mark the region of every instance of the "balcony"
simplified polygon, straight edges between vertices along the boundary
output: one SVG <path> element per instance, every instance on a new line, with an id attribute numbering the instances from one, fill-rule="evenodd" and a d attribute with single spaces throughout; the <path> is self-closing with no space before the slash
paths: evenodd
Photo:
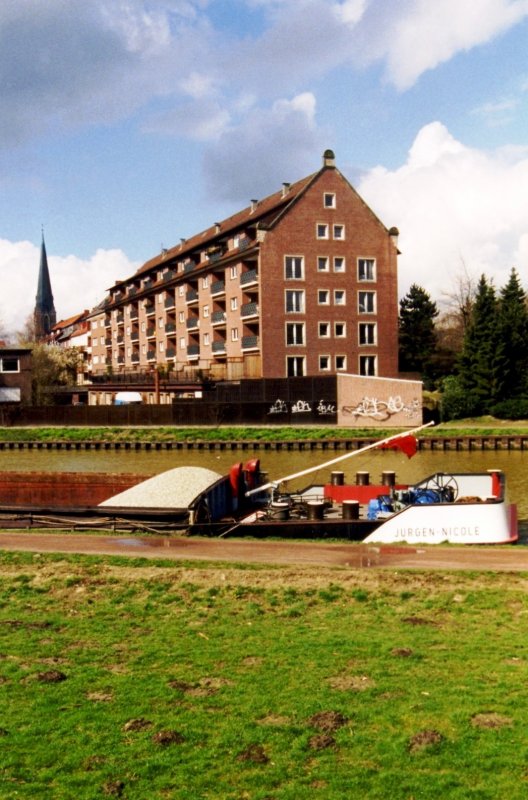
<path id="1" fill-rule="evenodd" d="M 241 273 L 240 280 L 240 284 L 246 286 L 253 284 L 258 282 L 258 274 L 256 269 L 252 269 Z"/>
<path id="2" fill-rule="evenodd" d="M 146 330 L 146 334 L 147 338 L 152 338 L 156 336 L 156 330 L 155 326 L 148 326 Z"/>
<path id="3" fill-rule="evenodd" d="M 225 341 L 217 340 L 212 342 L 212 352 L 215 354 L 221 354 L 226 352 L 226 345 Z"/>
<path id="4" fill-rule="evenodd" d="M 124 322 L 124 315 L 125 314 L 121 313 L 117 315 L 116 320 L 117 324 L 123 324 Z"/>
<path id="5" fill-rule="evenodd" d="M 176 331 L 176 324 L 173 322 L 169 323 L 167 323 L 165 327 L 165 332 L 168 334 L 174 334 Z"/>
<path id="6" fill-rule="evenodd" d="M 242 305 L 241 308 L 241 318 L 246 318 L 251 317 L 258 316 L 259 312 L 259 308 L 258 303 L 254 302 L 250 302 Z"/>
<path id="7" fill-rule="evenodd" d="M 165 299 L 164 308 L 167 310 L 175 308 L 175 299 L 172 295 L 172 297 L 168 297 Z"/>
<path id="8" fill-rule="evenodd" d="M 122 356 L 118 356 L 116 360 L 119 365 L 123 365 L 125 361 L 125 360 L 124 356 L 120 355 Z"/>
<path id="9" fill-rule="evenodd" d="M 246 236 L 247 237 L 242 237 L 239 239 L 238 246 L 238 250 L 241 251 L 246 249 L 250 246 L 251 242 L 250 238 Z"/>
<path id="10" fill-rule="evenodd" d="M 192 261 L 188 261 L 183 264 L 183 271 L 186 273 L 194 269 L 196 264 Z"/>
<path id="11" fill-rule="evenodd" d="M 186 292 L 186 303 L 190 303 L 199 301 L 198 300 L 198 291 L 195 289 L 191 289 Z"/>
<path id="12" fill-rule="evenodd" d="M 221 249 L 217 249 L 207 254 L 208 262 L 213 263 L 219 261 L 222 257 L 223 256 L 223 252 Z"/>
<path id="13" fill-rule="evenodd" d="M 259 349 L 259 337 L 255 335 L 248 336 L 242 336 L 242 351 L 250 350 Z"/>
<path id="14" fill-rule="evenodd" d="M 197 317 L 191 317 L 186 320 L 186 327 L 188 330 L 195 329 L 199 327 L 199 318 Z"/>
<path id="15" fill-rule="evenodd" d="M 166 358 L 175 358 L 176 356 L 176 350 L 174 347 L 170 347 L 166 349 Z"/>
<path id="16" fill-rule="evenodd" d="M 165 283 L 170 281 L 176 278 L 176 272 L 173 270 L 168 270 L 168 271 L 164 273 L 162 277 L 162 281 Z"/>
<path id="17" fill-rule="evenodd" d="M 213 282 L 211 286 L 211 295 L 214 295 L 213 296 L 218 294 L 225 293 L 225 281 L 221 280 L 220 280 Z"/>
<path id="18" fill-rule="evenodd" d="M 151 315 L 155 313 L 155 306 L 154 302 L 150 301 L 146 303 L 145 302 L 144 308 L 145 312 L 147 315 Z"/>
<path id="19" fill-rule="evenodd" d="M 198 344 L 192 344 L 187 347 L 187 355 L 189 359 L 199 358 L 200 348 Z"/>
<path id="20" fill-rule="evenodd" d="M 213 325 L 225 324 L 226 320 L 226 312 L 222 310 L 218 310 L 213 312 L 211 316 L 211 321 Z"/>
<path id="21" fill-rule="evenodd" d="M 131 362 L 135 364 L 135 363 L 139 363 L 140 359 L 139 353 L 133 353 L 131 357 Z"/>
<path id="22" fill-rule="evenodd" d="M 150 361 L 155 360 L 156 358 L 156 351 L 152 349 L 147 351 L 147 360 Z"/>

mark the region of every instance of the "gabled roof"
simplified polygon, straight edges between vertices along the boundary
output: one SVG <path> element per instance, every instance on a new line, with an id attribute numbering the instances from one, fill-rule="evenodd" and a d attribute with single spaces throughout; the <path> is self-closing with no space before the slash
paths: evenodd
<path id="1" fill-rule="evenodd" d="M 206 247 L 215 241 L 250 225 L 258 225 L 262 228 L 273 224 L 276 217 L 299 198 L 322 171 L 322 169 L 290 185 L 285 185 L 282 189 L 251 205 L 222 221 L 199 233 L 149 260 L 136 271 L 135 275 L 141 275 L 176 258 L 181 258 L 200 248 Z M 116 285 L 125 283 L 128 281 L 118 281 Z"/>

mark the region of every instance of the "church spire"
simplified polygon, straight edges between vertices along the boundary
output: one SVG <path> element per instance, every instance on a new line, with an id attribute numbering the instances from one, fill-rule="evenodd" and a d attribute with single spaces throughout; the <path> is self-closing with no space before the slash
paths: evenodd
<path id="1" fill-rule="evenodd" d="M 56 314 L 49 272 L 46 249 L 44 238 L 44 232 L 42 231 L 41 251 L 36 302 L 34 313 L 35 339 L 38 340 L 44 338 L 50 334 L 52 328 L 56 322 Z"/>

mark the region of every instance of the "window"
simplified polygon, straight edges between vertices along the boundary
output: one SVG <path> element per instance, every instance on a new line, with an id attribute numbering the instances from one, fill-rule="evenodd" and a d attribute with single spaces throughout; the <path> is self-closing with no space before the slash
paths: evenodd
<path id="1" fill-rule="evenodd" d="M 179 322 L 181 323 L 185 322 L 185 313 L 184 311 L 180 311 L 179 314 Z"/>
<path id="2" fill-rule="evenodd" d="M 290 280 L 290 279 L 303 280 L 304 278 L 304 256 L 285 256 L 285 279 Z"/>
<path id="3" fill-rule="evenodd" d="M 329 305 L 330 299 L 330 294 L 328 290 L 318 290 L 317 296 L 318 298 L 318 304 L 321 305 Z"/>
<path id="4" fill-rule="evenodd" d="M 164 320 L 163 318 L 159 318 L 158 322 L 158 326 L 159 328 L 163 328 L 164 326 Z"/>
<path id="5" fill-rule="evenodd" d="M 319 355 L 319 371 L 329 371 L 330 369 L 331 363 L 331 359 L 329 355 Z"/>
<path id="6" fill-rule="evenodd" d="M 164 351 L 164 342 L 159 342 L 159 351 L 162 352 Z"/>
<path id="7" fill-rule="evenodd" d="M 209 316 L 209 307 L 210 306 L 206 305 L 203 308 L 203 316 L 204 318 L 208 318 Z"/>
<path id="8" fill-rule="evenodd" d="M 346 337 L 346 323 L 344 322 L 335 322 L 334 329 L 334 334 L 336 338 L 342 338 Z"/>
<path id="9" fill-rule="evenodd" d="M 185 293 L 185 288 L 184 284 L 181 284 L 178 289 L 178 293 L 180 297 L 183 297 Z"/>
<path id="10" fill-rule="evenodd" d="M 145 332 L 146 328 L 146 323 L 143 321 L 141 324 L 141 331 L 144 332 Z"/>
<path id="11" fill-rule="evenodd" d="M 372 345 L 376 344 L 376 323 L 359 323 L 359 345 Z"/>
<path id="12" fill-rule="evenodd" d="M 11 372 L 19 372 L 20 368 L 19 359 L 16 357 L 11 357 L 7 356 L 0 359 L 0 372 L 4 373 Z"/>
<path id="13" fill-rule="evenodd" d="M 186 341 L 185 337 L 181 337 L 180 340 L 180 348 L 181 350 L 185 350 L 186 348 Z"/>
<path id="14" fill-rule="evenodd" d="M 370 355 L 364 355 L 359 357 L 359 374 L 366 376 L 376 376 L 376 356 Z"/>
<path id="15" fill-rule="evenodd" d="M 285 305 L 287 313 L 303 313 L 305 305 L 304 300 L 304 290 L 286 290 L 285 297 Z"/>
<path id="16" fill-rule="evenodd" d="M 236 279 L 238 274 L 237 264 L 230 267 L 230 278 L 232 279 Z"/>
<path id="17" fill-rule="evenodd" d="M 210 338 L 209 333 L 205 333 L 204 335 L 203 333 L 203 342 L 204 346 L 209 346 L 210 340 Z"/>
<path id="18" fill-rule="evenodd" d="M 305 358 L 300 356 L 287 356 L 287 377 L 292 377 L 303 376 L 305 373 Z"/>
<path id="19" fill-rule="evenodd" d="M 359 291 L 358 294 L 358 309 L 359 313 L 375 313 L 376 309 L 376 292 Z"/>
<path id="20" fill-rule="evenodd" d="M 317 239 L 329 239 L 329 225 L 322 223 L 317 223 L 316 228 L 316 233 Z"/>
<path id="21" fill-rule="evenodd" d="M 329 258 L 325 256 L 326 257 L 321 256 L 317 258 L 317 270 L 320 272 L 328 272 L 329 270 Z"/>
<path id="22" fill-rule="evenodd" d="M 209 282 L 209 276 L 204 276 L 202 279 L 202 288 L 208 288 Z"/>
<path id="23" fill-rule="evenodd" d="M 335 358 L 335 365 L 336 371 L 341 370 L 346 370 L 347 360 L 346 355 L 336 355 Z"/>
<path id="24" fill-rule="evenodd" d="M 325 192 L 323 196 L 323 204 L 325 208 L 336 208 L 336 195 L 333 193 L 327 193 Z"/>
<path id="25" fill-rule="evenodd" d="M 231 310 L 235 311 L 236 310 L 237 310 L 238 305 L 238 301 L 236 297 L 232 298 L 231 297 L 230 304 Z"/>
<path id="26" fill-rule="evenodd" d="M 238 328 L 232 328 L 231 331 L 231 341 L 238 341 L 239 336 L 238 332 Z"/>
<path id="27" fill-rule="evenodd" d="M 343 257 L 334 257 L 333 264 L 334 272 L 339 273 L 344 273 L 346 270 L 346 259 Z"/>
<path id="28" fill-rule="evenodd" d="M 375 281 L 376 277 L 376 263 L 374 259 L 358 259 L 358 281 Z"/>
<path id="29" fill-rule="evenodd" d="M 334 240 L 344 240 L 345 238 L 345 226 L 342 224 L 337 224 L 333 225 L 333 236 Z"/>
<path id="30" fill-rule="evenodd" d="M 305 338 L 304 334 L 305 328 L 304 323 L 286 323 L 286 345 L 304 345 Z"/>
<path id="31" fill-rule="evenodd" d="M 346 291 L 344 290 L 334 290 L 334 305 L 345 305 L 346 303 Z"/>

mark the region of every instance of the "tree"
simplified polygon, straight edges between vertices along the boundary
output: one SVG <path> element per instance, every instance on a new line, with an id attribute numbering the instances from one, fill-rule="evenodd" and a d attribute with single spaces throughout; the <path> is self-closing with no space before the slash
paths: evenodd
<path id="1" fill-rule="evenodd" d="M 400 302 L 399 331 L 399 367 L 401 372 L 419 372 L 426 381 L 432 377 L 432 363 L 436 348 L 435 319 L 439 313 L 436 303 L 432 301 L 428 293 L 420 286 L 413 284 L 407 294 Z"/>
<path id="2" fill-rule="evenodd" d="M 468 415 L 481 415 L 488 412 L 497 396 L 497 387 L 495 379 L 495 368 L 498 315 L 497 302 L 493 286 L 487 282 L 486 278 L 483 274 L 479 281 L 470 319 L 465 333 L 463 347 L 458 364 L 458 389 L 466 396 Z"/>
<path id="3" fill-rule="evenodd" d="M 523 396 L 527 393 L 528 355 L 527 351 L 528 335 L 528 316 L 525 293 L 520 284 L 516 270 L 512 269 L 509 280 L 500 293 L 497 320 L 497 338 L 495 362 L 494 367 L 496 392 L 495 401 L 502 401 Z"/>
<path id="4" fill-rule="evenodd" d="M 80 352 L 75 348 L 63 348 L 58 346 L 38 343 L 32 346 L 32 397 L 34 405 L 52 405 L 54 401 L 54 394 L 58 387 L 72 386 L 76 384 L 78 367 L 82 360 Z"/>

